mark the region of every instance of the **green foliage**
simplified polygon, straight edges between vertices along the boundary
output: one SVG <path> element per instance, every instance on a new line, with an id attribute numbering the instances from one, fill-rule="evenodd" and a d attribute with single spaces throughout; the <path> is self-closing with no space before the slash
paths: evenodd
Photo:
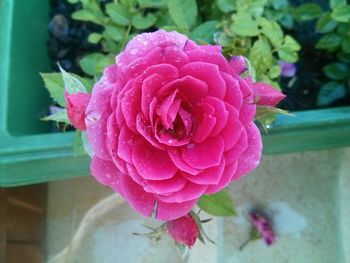
<path id="1" fill-rule="evenodd" d="M 317 102 L 319 106 L 326 106 L 343 97 L 350 91 L 350 41 L 349 28 L 350 30 L 350 5 L 344 0 L 330 0 L 330 10 L 324 10 L 320 7 L 316 7 L 313 3 L 314 10 L 321 10 L 321 14 L 318 16 L 309 16 L 306 20 L 314 19 L 318 17 L 316 24 L 316 32 L 321 33 L 321 35 L 316 44 L 315 48 L 323 50 L 335 56 L 338 60 L 325 66 L 322 71 L 329 80 L 329 81 L 323 84 L 319 93 Z M 305 9 L 306 4 L 298 8 Z"/>
<path id="2" fill-rule="evenodd" d="M 89 35 L 88 41 L 95 44 L 100 42 L 103 48 L 102 53 L 89 54 L 81 59 L 80 66 L 87 75 L 98 76 L 102 73 L 102 68 L 112 61 L 107 55 L 118 53 L 125 45 L 131 36 L 148 30 L 154 27 L 169 30 L 176 30 L 188 34 L 191 38 L 199 43 L 219 44 L 223 46 L 225 55 L 243 55 L 250 58 L 252 65 L 260 67 L 256 72 L 256 80 L 266 80 L 271 83 L 277 83 L 280 73 L 278 62 L 280 59 L 295 63 L 298 59 L 298 49 L 289 45 L 290 38 L 285 36 L 282 28 L 290 28 L 294 25 L 290 7 L 287 0 L 219 0 L 213 1 L 203 0 L 199 1 L 193 0 L 182 1 L 178 0 L 127 0 L 113 1 L 102 8 L 98 0 L 71 0 L 75 3 L 80 1 L 84 7 L 73 14 L 74 19 L 86 21 L 100 25 L 105 29 L 101 32 L 95 32 Z M 263 53 L 255 56 L 260 49 Z"/>
<path id="3" fill-rule="evenodd" d="M 197 7 L 196 0 L 188 0 L 184 1 L 180 0 L 168 0 L 168 4 L 169 14 L 175 23 L 179 28 L 182 28 L 188 30 L 195 24 L 197 16 Z"/>
<path id="4" fill-rule="evenodd" d="M 70 124 L 70 121 L 67 115 L 67 111 L 64 109 L 61 110 L 53 114 L 43 118 L 40 120 L 47 121 L 55 121 L 61 123 Z"/>
<path id="5" fill-rule="evenodd" d="M 203 210 L 209 214 L 217 216 L 232 216 L 236 214 L 233 203 L 230 197 L 225 191 L 222 191 L 212 195 L 204 195 L 200 198 L 198 202 L 198 206 Z"/>
<path id="6" fill-rule="evenodd" d="M 217 2 L 219 9 L 226 14 L 215 36 L 216 43 L 224 46 L 224 52 L 227 56 L 236 55 L 243 55 L 249 58 L 251 65 L 255 68 L 257 81 L 265 81 L 272 84 L 279 89 L 278 81 L 281 71 L 277 60 L 282 60 L 293 63 L 298 61 L 298 52 L 300 48 L 299 44 L 290 36 L 285 35 L 284 28 L 291 28 L 293 25 L 293 18 L 290 14 L 292 9 L 286 0 L 261 0 L 255 1 L 251 0 L 247 1 L 243 0 L 229 1 L 222 0 Z"/>

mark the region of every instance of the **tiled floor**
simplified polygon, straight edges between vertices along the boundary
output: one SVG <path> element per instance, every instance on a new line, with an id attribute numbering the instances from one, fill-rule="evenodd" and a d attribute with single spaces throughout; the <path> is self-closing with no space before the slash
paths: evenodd
<path id="1" fill-rule="evenodd" d="M 191 250 L 186 262 L 296 262 L 300 263 L 345 262 L 341 232 L 344 226 L 340 224 L 339 203 L 339 180 L 348 175 L 349 167 L 343 166 L 350 161 L 350 148 L 323 151 L 264 156 L 261 166 L 252 174 L 233 184 L 230 188 L 230 192 L 234 198 L 239 213 L 237 218 L 213 221 L 209 227 L 210 236 L 218 241 L 217 246 L 211 245 L 204 246 L 199 243 Z M 134 236 L 130 233 L 146 231 L 140 225 L 144 223 L 155 224 L 135 214 L 132 210 L 107 188 L 95 183 L 93 178 L 88 177 L 49 184 L 47 248 L 49 258 L 54 262 L 181 262 L 170 240 L 166 238 L 158 243 Z M 263 208 L 271 216 L 278 235 L 278 243 L 269 249 L 260 241 L 253 242 L 242 253 L 237 248 L 247 238 L 250 227 L 246 215 L 251 207 Z"/>

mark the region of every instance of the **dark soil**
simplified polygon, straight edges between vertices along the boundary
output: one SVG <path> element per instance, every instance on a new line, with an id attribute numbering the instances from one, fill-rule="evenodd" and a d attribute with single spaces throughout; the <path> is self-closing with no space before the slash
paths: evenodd
<path id="1" fill-rule="evenodd" d="M 50 0 L 51 7 L 49 29 L 50 37 L 48 41 L 48 48 L 49 54 L 52 60 L 52 66 L 55 71 L 58 71 L 57 62 L 67 71 L 82 75 L 83 75 L 79 65 L 79 61 L 82 56 L 87 53 L 97 52 L 101 50 L 101 46 L 89 43 L 87 40 L 88 36 L 91 32 L 97 32 L 102 30 L 102 28 L 95 24 L 76 21 L 71 18 L 71 14 L 77 10 L 81 9 L 81 5 L 80 3 L 72 5 L 65 0 Z"/>

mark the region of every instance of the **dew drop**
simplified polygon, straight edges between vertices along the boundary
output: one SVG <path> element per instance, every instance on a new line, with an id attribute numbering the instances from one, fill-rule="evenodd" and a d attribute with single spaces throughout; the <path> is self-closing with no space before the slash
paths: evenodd
<path id="1" fill-rule="evenodd" d="M 186 147 L 188 148 L 186 149 L 190 149 L 194 148 L 194 144 L 192 143 L 188 144 Z"/>
<path id="2" fill-rule="evenodd" d="M 86 117 L 86 122 L 91 123 L 95 123 L 99 120 L 101 116 L 100 113 L 96 112 L 93 111 L 93 112 L 88 113 Z"/>
<path id="3" fill-rule="evenodd" d="M 138 51 L 136 48 L 134 48 L 130 50 L 130 54 L 132 55 L 136 55 Z"/>

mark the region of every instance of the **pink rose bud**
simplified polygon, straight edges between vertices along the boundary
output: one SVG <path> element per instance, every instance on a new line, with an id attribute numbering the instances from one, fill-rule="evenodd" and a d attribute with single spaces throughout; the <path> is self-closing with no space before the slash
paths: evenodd
<path id="1" fill-rule="evenodd" d="M 72 94 L 68 94 L 68 92 L 65 92 L 65 96 L 67 104 L 66 106 L 67 112 L 68 117 L 74 127 L 81 130 L 86 130 L 85 117 L 85 110 L 89 102 L 90 98 L 90 94 L 86 93 L 82 93 L 80 92 Z"/>
<path id="2" fill-rule="evenodd" d="M 194 219 L 191 215 L 187 214 L 187 215 L 181 217 L 177 219 L 169 221 L 166 224 L 166 229 L 168 234 L 177 242 L 181 244 L 187 245 L 190 248 L 194 245 L 197 239 L 199 234 L 199 230 L 197 224 Z"/>
<path id="3" fill-rule="evenodd" d="M 256 100 L 258 105 L 269 106 L 273 107 L 275 106 L 282 100 L 286 97 L 282 92 L 269 85 L 265 83 L 260 82 L 256 82 L 251 85 L 253 89 L 254 96 Z"/>
<path id="4" fill-rule="evenodd" d="M 261 235 L 262 239 L 263 238 L 267 245 L 271 245 L 276 242 L 276 237 L 274 232 L 268 220 L 263 216 L 257 212 L 254 212 L 250 214 L 252 223 Z"/>

